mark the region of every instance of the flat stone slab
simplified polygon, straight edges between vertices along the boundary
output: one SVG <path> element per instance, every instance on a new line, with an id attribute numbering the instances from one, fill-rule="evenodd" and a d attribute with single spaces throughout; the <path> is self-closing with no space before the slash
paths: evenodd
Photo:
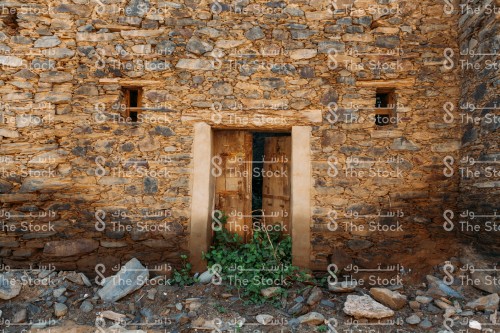
<path id="1" fill-rule="evenodd" d="M 106 302 L 114 302 L 139 289 L 144 285 L 149 277 L 149 272 L 135 257 L 122 267 L 116 275 L 106 278 L 103 286 L 97 293 L 102 300 Z"/>

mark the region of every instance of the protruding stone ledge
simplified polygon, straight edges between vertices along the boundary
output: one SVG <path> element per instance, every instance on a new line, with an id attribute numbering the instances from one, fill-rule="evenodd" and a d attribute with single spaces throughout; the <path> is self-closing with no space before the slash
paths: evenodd
<path id="1" fill-rule="evenodd" d="M 156 30 L 135 30 L 121 31 L 120 33 L 122 37 L 127 39 L 139 37 L 156 37 L 165 34 L 165 29 L 160 29 Z"/>
<path id="2" fill-rule="evenodd" d="M 139 87 L 148 86 L 160 86 L 165 84 L 166 83 L 162 80 L 139 80 L 131 79 L 111 78 L 102 78 L 104 79 L 99 79 L 99 83 L 102 84 L 116 84 L 124 86 L 141 86 Z"/>
<path id="3" fill-rule="evenodd" d="M 416 82 L 415 78 L 405 78 L 405 79 L 383 80 L 360 81 L 359 80 L 356 82 L 356 86 L 359 87 L 366 87 L 371 88 L 369 87 L 378 88 L 386 88 L 391 87 L 395 88 L 412 87 L 414 86 Z"/>
<path id="4" fill-rule="evenodd" d="M 118 38 L 119 38 L 120 34 L 118 33 L 92 33 L 80 32 L 76 34 L 76 38 L 77 42 L 82 41 L 95 42 L 112 41 Z"/>
<path id="5" fill-rule="evenodd" d="M 184 113 L 181 118 L 182 123 L 194 123 L 202 121 L 220 129 L 225 128 L 237 128 L 246 129 L 251 128 L 274 129 L 290 130 L 293 126 L 302 125 L 309 125 L 321 123 L 323 119 L 322 111 L 318 109 L 297 111 L 295 110 L 269 110 L 264 109 L 254 112 L 250 116 L 245 110 L 231 111 L 222 111 L 215 113 L 211 110 L 194 110 Z"/>
<path id="6" fill-rule="evenodd" d="M 211 61 L 204 59 L 180 59 L 176 65 L 176 68 L 192 70 L 213 70 L 215 69 L 214 65 Z"/>
<path id="7" fill-rule="evenodd" d="M 59 257 L 66 257 L 88 253 L 93 251 L 99 247 L 99 242 L 94 240 L 86 239 L 78 239 L 80 240 L 58 241 L 54 241 L 46 243 L 43 251 L 46 255 L 50 256 Z"/>
<path id="8" fill-rule="evenodd" d="M 137 27 L 129 26 L 125 25 L 107 24 L 95 24 L 95 28 L 98 29 L 107 29 L 112 32 L 119 32 L 123 30 L 128 31 L 133 30 L 137 30 Z"/>

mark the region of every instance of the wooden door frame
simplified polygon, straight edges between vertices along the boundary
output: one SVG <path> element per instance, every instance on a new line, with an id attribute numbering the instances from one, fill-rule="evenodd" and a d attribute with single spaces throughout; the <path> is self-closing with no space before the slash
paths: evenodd
<path id="1" fill-rule="evenodd" d="M 215 188 L 214 183 L 215 179 L 211 172 L 212 164 L 214 129 L 206 123 L 201 122 L 194 124 L 193 156 L 191 182 L 191 216 L 188 233 L 189 237 L 189 245 L 190 259 L 194 272 L 203 272 L 206 268 L 206 263 L 202 258 L 202 252 L 206 253 L 212 241 L 211 219 Z M 311 169 L 311 126 L 292 126 L 291 131 L 292 142 L 291 173 L 290 227 L 292 238 L 292 265 L 307 269 L 311 267 L 311 226 L 312 222 L 311 207 L 312 176 Z M 233 130 L 253 130 L 242 128 L 236 128 Z M 290 130 L 289 127 L 282 130 Z"/>

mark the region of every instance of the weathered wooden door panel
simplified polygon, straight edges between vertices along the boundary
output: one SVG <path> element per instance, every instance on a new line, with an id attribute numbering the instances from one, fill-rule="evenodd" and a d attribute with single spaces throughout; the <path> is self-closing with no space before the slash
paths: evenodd
<path id="1" fill-rule="evenodd" d="M 291 136 L 283 136 L 281 137 L 267 137 L 265 140 L 264 155 L 263 189 L 262 208 L 265 216 L 265 221 L 267 225 L 274 224 L 280 224 L 286 234 L 290 234 L 290 227 L 289 223 L 290 219 L 290 180 Z"/>
<path id="2" fill-rule="evenodd" d="M 226 226 L 229 231 L 238 233 L 245 241 L 250 237 L 251 233 L 252 185 L 252 134 L 244 131 L 216 131 L 214 138 L 214 156 L 219 158 L 221 171 L 215 182 L 215 209 L 219 210 L 228 216 L 228 222 Z"/>

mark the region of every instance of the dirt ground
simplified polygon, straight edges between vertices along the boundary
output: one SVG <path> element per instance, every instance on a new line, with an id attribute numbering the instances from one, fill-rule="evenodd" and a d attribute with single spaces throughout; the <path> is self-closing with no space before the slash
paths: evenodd
<path id="1" fill-rule="evenodd" d="M 394 317 L 384 320 L 353 319 L 342 312 L 348 293 L 333 293 L 326 288 L 322 288 L 322 301 L 308 310 L 323 314 L 326 323 L 319 325 L 312 325 L 293 323 L 294 318 L 286 312 L 295 302 L 312 285 L 297 283 L 281 298 L 281 303 L 278 307 L 268 304 L 252 306 L 239 297 L 237 290 L 231 290 L 224 286 L 197 284 L 185 287 L 158 285 L 146 285 L 139 290 L 112 304 L 103 303 L 94 296 L 97 288 L 78 285 L 64 281 L 69 307 L 67 314 L 55 320 L 53 303 L 47 296 L 51 290 L 43 287 L 25 286 L 15 301 L 1 301 L 0 306 L 2 313 L 2 333 L 33 332 L 47 333 L 114 332 L 159 332 L 167 333 L 182 332 L 319 332 L 387 333 L 396 332 L 437 332 L 445 330 L 443 315 L 443 311 L 430 311 L 423 307 L 419 314 L 422 319 L 427 319 L 433 326 L 427 329 L 407 324 L 404 320 L 416 312 L 407 305 L 397 312 Z M 113 321 L 101 318 L 101 314 L 106 310 L 125 315 L 127 319 L 120 321 L 122 330 L 112 330 Z M 23 322 L 15 324 L 6 322 L 4 318 L 14 318 L 16 313 L 23 309 L 27 309 L 27 319 Z M 418 293 L 418 287 L 409 287 L 398 291 L 412 300 Z M 482 296 L 480 292 L 473 288 L 461 289 L 468 300 Z M 255 318 L 260 314 L 266 314 L 274 317 L 272 322 L 266 325 L 259 324 Z M 91 300 L 94 305 L 92 311 L 84 312 L 80 307 L 83 299 Z M 31 324 L 48 320 L 47 328 L 30 330 Z M 474 319 L 485 323 L 486 317 L 480 314 L 474 314 L 463 319 L 469 321 Z M 368 294 L 368 290 L 358 288 L 352 294 Z M 465 328 L 464 323 L 454 320 L 455 327 Z M 154 297 L 149 297 L 152 289 L 156 290 Z"/>

